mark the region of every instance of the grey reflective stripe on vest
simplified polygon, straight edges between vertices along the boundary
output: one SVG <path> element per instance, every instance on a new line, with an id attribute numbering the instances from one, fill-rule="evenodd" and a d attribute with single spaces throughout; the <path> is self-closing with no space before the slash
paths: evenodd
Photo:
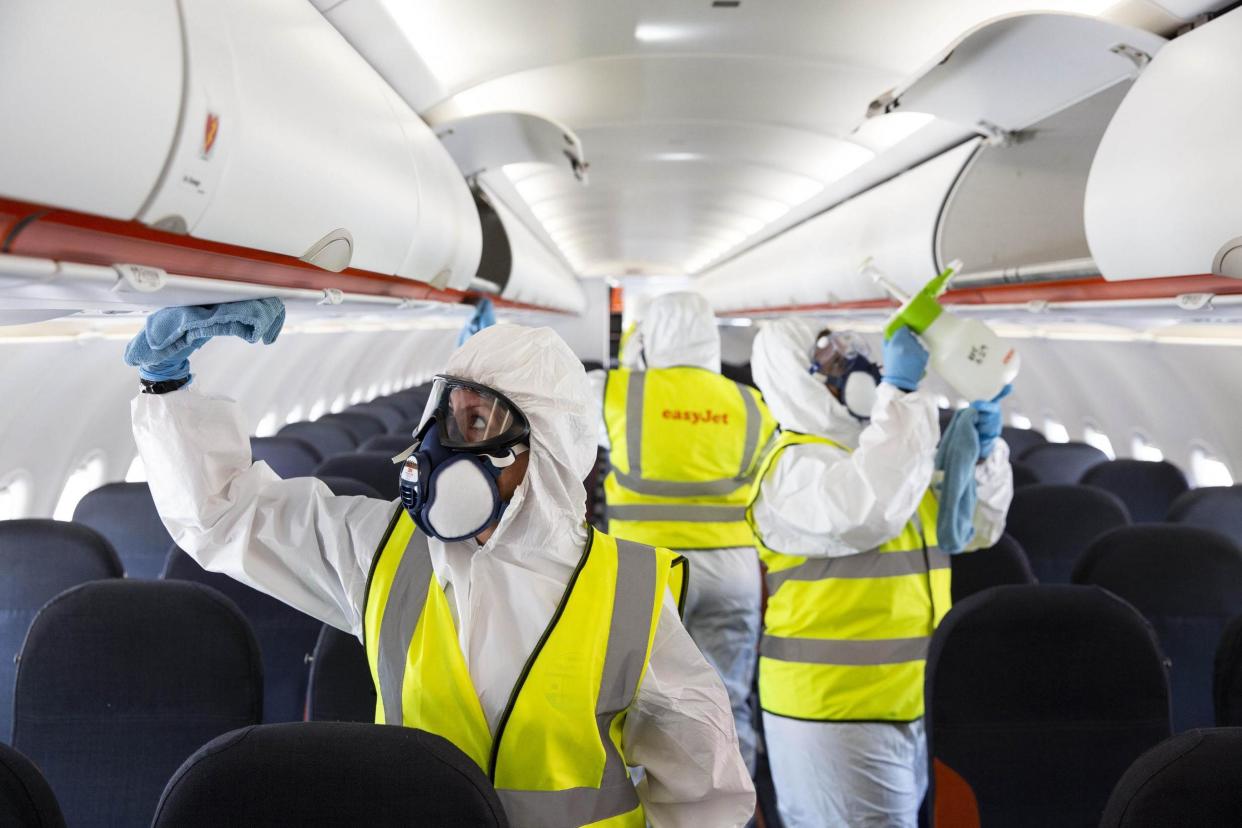
<path id="1" fill-rule="evenodd" d="M 631 812 L 640 804 L 623 760 L 609 736 L 609 729 L 614 718 L 630 706 L 641 678 L 645 662 L 655 598 L 656 557 L 652 548 L 618 539 L 618 571 L 609 635 L 596 710 L 596 723 L 606 759 L 599 789 L 583 787 L 557 791 L 529 791 L 498 789 L 498 794 L 512 823 L 519 825 L 537 825 L 552 828 L 574 828 Z"/>
<path id="2" fill-rule="evenodd" d="M 739 522 L 745 520 L 746 508 L 742 507 L 703 505 L 670 505 L 645 504 L 612 506 L 607 509 L 608 520 L 629 521 L 724 522 Z"/>
<path id="3" fill-rule="evenodd" d="M 765 580 L 769 594 L 774 594 L 781 585 L 790 580 L 805 581 L 816 581 L 828 579 L 852 579 L 894 577 L 923 574 L 931 570 L 950 568 L 949 555 L 938 548 L 929 548 L 926 561 L 922 549 L 903 552 L 869 552 L 837 557 L 813 558 L 798 566 L 767 573 Z"/>
<path id="4" fill-rule="evenodd" d="M 434 575 L 426 538 L 421 532 L 416 530 L 412 534 L 401 559 L 387 598 L 378 638 L 377 670 L 385 724 L 403 725 L 402 689 L 409 651 L 418 621 L 425 605 L 431 580 Z"/>
<path id="5" fill-rule="evenodd" d="M 782 661 L 845 666 L 874 666 L 922 660 L 926 658 L 930 637 L 892 639 L 856 640 L 796 638 L 786 638 L 766 635 L 761 639 L 760 656 Z"/>
<path id="6" fill-rule="evenodd" d="M 625 489 L 642 494 L 667 497 L 699 497 L 722 496 L 730 494 L 753 480 L 751 469 L 758 447 L 761 419 L 757 403 L 742 385 L 736 385 L 745 406 L 746 430 L 742 459 L 736 476 L 704 481 L 666 481 L 643 478 L 642 471 L 643 414 L 645 397 L 645 372 L 631 372 L 628 379 L 626 403 L 626 429 L 628 472 L 613 471 L 618 481 Z"/>

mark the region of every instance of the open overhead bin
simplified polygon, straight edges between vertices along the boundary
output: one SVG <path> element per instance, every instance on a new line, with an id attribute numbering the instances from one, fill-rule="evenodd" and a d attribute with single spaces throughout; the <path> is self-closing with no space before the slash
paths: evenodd
<path id="1" fill-rule="evenodd" d="M 588 167 L 579 138 L 568 127 L 543 117 L 521 112 L 488 112 L 434 124 L 435 131 L 465 177 L 472 178 L 510 164 L 535 163 L 564 168 L 585 184 Z"/>
<path id="2" fill-rule="evenodd" d="M 310 4 L 262 0 L 186 0 L 174 5 L 125 0 L 98 5 L 58 0 L 7 0 L 0 9 L 0 79 L 7 114 L 0 128 L 0 196 L 119 219 L 136 219 L 163 231 L 298 258 L 333 272 L 349 267 L 425 281 L 440 287 L 465 287 L 476 272 L 480 243 L 477 212 L 454 162 L 428 128 Z M 56 72 L 28 71 L 35 65 L 56 65 Z"/>
<path id="3" fill-rule="evenodd" d="M 1242 164 L 1238 136 L 1242 126 L 1242 47 L 1242 10 L 1233 11 L 1172 41 L 1142 74 L 1108 126 L 1090 171 L 1085 204 L 1086 231 L 1092 253 L 1105 279 L 1120 280 L 1212 273 L 1242 279 Z"/>

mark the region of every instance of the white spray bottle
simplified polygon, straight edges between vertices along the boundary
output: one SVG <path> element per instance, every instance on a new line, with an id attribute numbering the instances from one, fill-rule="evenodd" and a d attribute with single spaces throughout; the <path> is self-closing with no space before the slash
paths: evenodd
<path id="1" fill-rule="evenodd" d="M 982 321 L 958 317 L 945 311 L 937 300 L 962 265 L 957 259 L 913 296 L 907 297 L 886 278 L 868 258 L 861 269 L 903 304 L 889 320 L 884 333 L 886 341 L 904 324 L 917 334 L 929 351 L 931 368 L 967 400 L 991 400 L 1018 376 L 1021 358 L 1016 349 L 1000 338 Z"/>

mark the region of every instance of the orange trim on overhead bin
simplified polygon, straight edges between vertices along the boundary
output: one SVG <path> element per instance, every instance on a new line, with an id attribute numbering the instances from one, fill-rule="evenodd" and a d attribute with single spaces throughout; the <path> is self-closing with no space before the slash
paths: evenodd
<path id="1" fill-rule="evenodd" d="M 134 221 L 122 221 L 0 198 L 0 241 L 9 240 L 5 253 L 70 262 L 108 266 L 119 263 L 131 263 L 157 267 L 174 274 L 290 288 L 315 290 L 334 289 L 353 293 L 456 304 L 483 293 L 434 288 L 424 282 L 352 268 L 333 274 L 292 257 L 160 231 Z M 545 311 L 552 309 L 491 297 L 496 307 Z M 14 233 L 22 220 L 29 222 Z"/>
<path id="2" fill-rule="evenodd" d="M 1218 295 L 1242 294 L 1242 280 L 1206 274 L 1119 281 L 1108 281 L 1100 277 L 1085 279 L 1000 285 L 947 291 L 941 298 L 942 304 L 971 305 L 1023 304 L 1035 301 L 1060 302 L 1101 301 L 1118 301 L 1171 298 L 1188 293 L 1210 293 Z M 825 312 L 895 308 L 897 303 L 889 298 L 835 303 L 817 303 L 756 308 L 727 312 L 726 317 L 798 312 Z"/>

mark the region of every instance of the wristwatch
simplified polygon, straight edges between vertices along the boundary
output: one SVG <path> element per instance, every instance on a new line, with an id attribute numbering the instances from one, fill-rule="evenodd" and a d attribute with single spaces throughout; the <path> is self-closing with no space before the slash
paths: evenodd
<path id="1" fill-rule="evenodd" d="M 190 376 L 178 379 L 155 381 L 143 379 L 139 379 L 142 386 L 142 393 L 159 395 L 171 392 L 181 388 L 190 382 Z"/>

